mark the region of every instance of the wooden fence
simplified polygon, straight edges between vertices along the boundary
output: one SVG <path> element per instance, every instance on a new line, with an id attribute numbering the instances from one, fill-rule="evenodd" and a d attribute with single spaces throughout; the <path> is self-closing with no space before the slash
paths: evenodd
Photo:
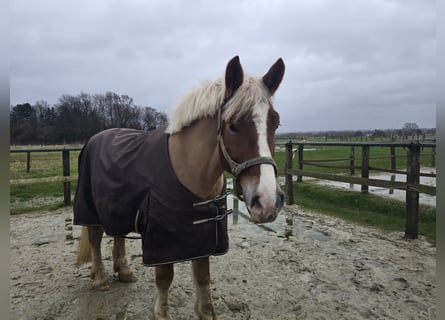
<path id="1" fill-rule="evenodd" d="M 26 172 L 30 173 L 31 163 L 31 153 L 46 152 L 62 152 L 62 167 L 63 181 L 64 205 L 66 206 L 71 205 L 71 183 L 69 178 L 71 174 L 70 169 L 70 151 L 79 151 L 83 148 L 54 148 L 50 149 L 11 149 L 10 153 L 27 153 L 26 168 Z M 39 179 L 40 182 L 45 179 Z"/>
<path id="2" fill-rule="evenodd" d="M 368 193 L 368 187 L 373 186 L 404 190 L 406 191 L 406 216 L 405 237 L 413 239 L 418 237 L 419 205 L 419 193 L 424 193 L 432 195 L 436 195 L 436 187 L 420 184 L 420 176 L 436 177 L 435 173 L 420 173 L 420 154 L 422 148 L 431 148 L 431 164 L 435 166 L 435 143 L 391 142 L 385 142 L 375 143 L 371 142 L 361 143 L 333 142 L 300 142 L 294 143 L 290 140 L 285 146 L 285 168 L 286 200 L 287 204 L 293 204 L 293 176 L 297 175 L 297 181 L 301 183 L 303 176 L 361 185 L 361 193 Z M 61 148 L 57 149 L 11 149 L 10 153 L 27 153 L 27 173 L 31 169 L 31 152 L 62 152 L 62 157 L 64 200 L 64 205 L 71 205 L 70 162 L 70 151 L 81 151 L 81 148 Z M 349 157 L 341 159 L 304 160 L 304 146 L 341 146 L 350 148 Z M 370 166 L 370 147 L 388 147 L 390 150 L 391 168 L 378 168 Z M 406 182 L 381 180 L 369 178 L 370 170 L 380 171 L 393 173 L 406 174 Z M 345 169 L 349 169 L 350 175 L 326 173 L 304 170 L 304 165 L 311 165 Z M 407 171 L 397 170 L 395 150 L 398 147 L 407 148 L 406 165 Z M 342 166 L 322 165 L 323 162 L 345 161 L 349 161 L 349 166 Z M 293 168 L 293 159 L 295 149 L 298 155 L 297 168 Z M 355 157 L 355 148 L 362 148 L 362 158 Z M 361 169 L 361 177 L 355 176 L 355 169 Z M 359 160 L 360 166 L 355 165 Z"/>
<path id="3" fill-rule="evenodd" d="M 344 143 L 314 142 L 294 143 L 290 140 L 285 146 L 285 176 L 287 203 L 294 204 L 293 193 L 293 175 L 297 175 L 297 182 L 301 182 L 303 176 L 336 181 L 354 184 L 361 184 L 361 193 L 368 193 L 368 187 L 373 186 L 404 190 L 406 191 L 406 213 L 405 238 L 414 239 L 418 237 L 419 208 L 419 193 L 424 193 L 432 195 L 436 195 L 436 188 L 432 186 L 420 184 L 420 176 L 436 177 L 436 173 L 420 173 L 420 157 L 421 149 L 426 148 L 431 148 L 432 165 L 435 166 L 435 143 L 394 142 L 366 143 Z M 304 160 L 304 146 L 341 146 L 350 148 L 349 158 L 337 159 Z M 370 166 L 370 147 L 388 147 L 390 150 L 391 168 L 379 168 Z M 406 174 L 406 182 L 389 181 L 385 180 L 368 178 L 371 170 L 402 174 Z M 345 175 L 317 172 L 303 169 L 305 164 L 322 167 L 348 169 L 351 176 Z M 397 170 L 395 150 L 396 147 L 402 147 L 408 150 L 406 158 L 406 171 Z M 349 166 L 341 166 L 323 165 L 322 162 L 345 161 L 349 161 Z M 298 154 L 297 169 L 293 169 L 293 160 L 294 150 Z M 359 147 L 362 151 L 362 156 L 359 160 L 355 155 L 355 148 Z M 356 168 L 361 170 L 361 177 L 354 176 Z M 360 165 L 356 166 L 355 161 L 360 161 Z M 297 148 L 293 149 L 296 144 Z"/>

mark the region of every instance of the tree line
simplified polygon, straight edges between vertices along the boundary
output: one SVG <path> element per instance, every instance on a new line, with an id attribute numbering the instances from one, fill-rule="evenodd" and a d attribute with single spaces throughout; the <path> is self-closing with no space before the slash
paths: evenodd
<path id="1" fill-rule="evenodd" d="M 436 132 L 436 128 L 420 128 L 415 122 L 406 122 L 400 130 L 395 128 L 382 130 L 381 129 L 369 130 L 330 130 L 322 131 L 300 132 L 285 133 L 277 134 L 277 138 L 284 139 L 298 139 L 300 140 L 310 138 L 325 138 L 326 142 L 329 139 L 335 139 L 340 141 L 365 140 L 381 139 L 398 140 L 424 140 L 428 137 L 433 137 L 435 140 Z"/>
<path id="2" fill-rule="evenodd" d="M 127 95 L 120 95 L 110 92 L 103 94 L 93 94 L 81 93 L 77 95 L 62 95 L 56 104 L 52 106 L 45 101 L 38 101 L 34 104 L 25 103 L 10 107 L 10 144 L 51 144 L 84 143 L 96 133 L 109 128 L 121 127 L 138 129 L 147 131 L 168 125 L 168 119 L 166 114 L 151 107 L 143 107 L 135 104 L 132 98 Z"/>

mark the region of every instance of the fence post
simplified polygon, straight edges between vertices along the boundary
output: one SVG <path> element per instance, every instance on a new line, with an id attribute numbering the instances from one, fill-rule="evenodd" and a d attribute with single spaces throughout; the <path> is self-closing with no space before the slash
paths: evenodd
<path id="1" fill-rule="evenodd" d="M 419 206 L 419 192 L 408 186 L 406 193 L 406 217 L 405 234 L 405 238 L 410 239 L 418 239 Z M 408 148 L 407 171 L 407 175 L 406 182 L 410 185 L 415 184 L 419 184 L 420 180 L 420 146 L 415 144 L 411 144 Z"/>
<path id="2" fill-rule="evenodd" d="M 391 171 L 396 171 L 396 154 L 395 147 L 393 146 L 390 147 L 391 164 Z"/>
<path id="3" fill-rule="evenodd" d="M 233 224 L 238 224 L 239 208 L 239 201 L 237 197 L 233 197 L 233 211 L 232 220 Z"/>
<path id="4" fill-rule="evenodd" d="M 301 170 L 303 170 L 303 158 L 304 144 L 299 144 L 298 147 L 298 168 Z M 299 175 L 297 177 L 297 182 L 302 182 L 302 177 L 303 176 Z"/>
<path id="5" fill-rule="evenodd" d="M 64 149 L 62 152 L 63 169 L 64 183 L 63 181 L 64 191 L 64 205 L 67 206 L 71 205 L 71 189 L 70 182 L 68 178 L 66 178 L 70 176 L 70 163 L 69 150 Z"/>
<path id="6" fill-rule="evenodd" d="M 285 144 L 285 178 L 286 188 L 287 200 L 287 204 L 290 205 L 294 204 L 293 191 L 292 174 L 293 173 L 289 172 L 292 168 L 293 145 L 291 140 Z"/>
<path id="7" fill-rule="evenodd" d="M 30 151 L 27 151 L 27 159 L 26 172 L 29 173 L 30 171 Z"/>
<path id="8" fill-rule="evenodd" d="M 353 176 L 355 175 L 355 147 L 353 146 L 351 146 L 350 153 L 350 175 Z M 352 183 L 349 184 L 350 189 L 352 189 L 354 188 L 354 184 Z"/>
<path id="9" fill-rule="evenodd" d="M 362 160 L 361 177 L 364 178 L 369 178 L 369 146 L 367 145 L 363 145 L 362 148 Z M 368 193 L 369 187 L 370 186 L 365 185 L 361 185 L 361 193 Z"/>
<path id="10" fill-rule="evenodd" d="M 434 167 L 436 166 L 435 159 L 436 161 L 436 147 L 432 147 L 431 163 L 431 166 Z"/>
<path id="11" fill-rule="evenodd" d="M 355 147 L 353 146 L 351 146 L 350 153 L 350 175 L 353 176 L 355 175 Z"/>
<path id="12" fill-rule="evenodd" d="M 396 155 L 395 148 L 396 147 L 392 146 L 390 148 L 390 156 L 391 166 L 391 170 L 393 173 L 391 176 L 391 182 L 394 182 L 396 177 L 396 176 L 394 173 L 396 170 L 397 169 L 396 164 Z M 389 189 L 389 194 L 393 194 L 394 193 L 394 189 L 392 188 Z"/>

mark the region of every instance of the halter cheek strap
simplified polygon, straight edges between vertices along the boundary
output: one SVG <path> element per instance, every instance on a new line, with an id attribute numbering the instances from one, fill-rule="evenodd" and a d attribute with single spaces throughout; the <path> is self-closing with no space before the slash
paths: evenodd
<path id="1" fill-rule="evenodd" d="M 225 103 L 218 110 L 218 137 L 217 137 L 220 149 L 230 169 L 230 173 L 235 177 L 233 185 L 233 189 L 235 194 L 240 200 L 244 201 L 244 197 L 242 196 L 241 189 L 238 182 L 238 176 L 245 170 L 253 166 L 264 164 L 269 164 L 273 166 L 276 176 L 277 172 L 277 167 L 275 161 L 270 157 L 258 157 L 245 161 L 241 163 L 234 161 L 228 152 L 225 146 L 222 135 L 222 120 L 221 111 Z"/>
<path id="2" fill-rule="evenodd" d="M 276 174 L 277 174 L 277 167 L 275 162 L 273 158 L 267 157 L 257 157 L 246 161 L 241 163 L 234 161 L 229 154 L 224 144 L 223 139 L 221 133 L 218 138 L 220 149 L 230 169 L 230 172 L 237 178 L 242 171 L 253 166 L 261 164 L 269 164 L 273 166 Z"/>

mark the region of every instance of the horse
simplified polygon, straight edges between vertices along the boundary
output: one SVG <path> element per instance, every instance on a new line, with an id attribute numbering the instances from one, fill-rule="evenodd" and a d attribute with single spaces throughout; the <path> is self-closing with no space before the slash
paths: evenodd
<path id="1" fill-rule="evenodd" d="M 243 72 L 238 55 L 227 63 L 224 76 L 214 81 L 204 82 L 184 97 L 174 110 L 167 128 L 161 128 L 150 132 L 128 129 L 110 129 L 97 133 L 84 146 L 78 158 L 79 174 L 73 209 L 73 224 L 82 226 L 77 255 L 77 265 L 92 261 L 91 275 L 94 290 L 108 290 L 111 286 L 101 258 L 101 241 L 104 233 L 114 237 L 113 250 L 113 270 L 118 273 L 118 279 L 123 282 L 133 282 L 138 280 L 126 261 L 125 236 L 132 231 L 142 234 L 143 264 L 155 267 L 156 296 L 153 308 L 153 318 L 158 320 L 171 319 L 168 301 L 168 291 L 174 277 L 174 263 L 181 261 L 191 261 L 196 295 L 194 310 L 199 319 L 217 319 L 213 306 L 210 290 L 209 256 L 226 254 L 228 248 L 227 225 L 226 186 L 225 171 L 233 174 L 235 195 L 245 202 L 251 219 L 255 223 L 267 223 L 275 220 L 284 203 L 284 195 L 277 181 L 277 168 L 273 159 L 275 132 L 280 123 L 280 117 L 273 105 L 273 97 L 283 78 L 285 65 L 280 57 L 261 78 Z"/>

